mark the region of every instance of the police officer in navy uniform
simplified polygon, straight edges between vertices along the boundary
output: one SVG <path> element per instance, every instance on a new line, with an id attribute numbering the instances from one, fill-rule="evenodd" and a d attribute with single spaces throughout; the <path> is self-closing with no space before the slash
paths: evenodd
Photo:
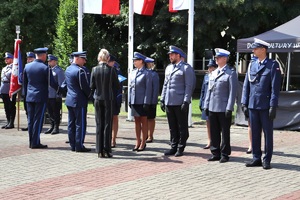
<path id="1" fill-rule="evenodd" d="M 46 107 L 48 96 L 48 89 L 49 83 L 58 93 L 59 88 L 54 79 L 50 68 L 43 63 L 47 61 L 47 52 L 48 48 L 44 47 L 45 48 L 38 48 L 34 50 L 35 54 L 36 54 L 36 58 L 33 62 L 26 64 L 24 71 L 24 89 L 26 98 L 28 117 L 28 127 L 30 148 L 34 149 L 39 148 L 47 148 L 47 145 L 40 144 L 40 134 L 42 130 L 44 115 Z"/>
<path id="2" fill-rule="evenodd" d="M 119 123 L 119 115 L 122 102 L 122 96 L 123 86 L 122 82 L 119 81 L 119 87 L 118 89 L 114 89 L 114 97 L 115 97 L 113 101 L 113 116 L 112 131 L 111 148 L 115 148 L 116 144 L 116 140 L 118 131 Z M 110 58 L 108 62 L 108 65 L 113 68 L 116 72 L 118 76 L 121 75 L 122 75 L 120 68 L 120 64 L 115 60 L 117 60 L 116 57 L 111 54 L 110 53 Z"/>
<path id="3" fill-rule="evenodd" d="M 179 48 L 174 46 L 170 46 L 168 52 L 171 63 L 172 64 L 168 65 L 165 71 L 165 77 L 162 91 L 161 96 L 161 109 L 167 113 L 167 117 L 171 136 L 171 149 L 165 152 L 165 155 L 169 155 L 182 156 L 185 148 L 188 137 L 188 110 L 191 99 L 194 86 L 194 78 L 195 76 L 194 71 L 190 65 L 182 61 L 182 57 L 184 56 L 184 52 Z"/>
<path id="4" fill-rule="evenodd" d="M 253 158 L 251 162 L 246 163 L 246 167 L 250 167 L 261 166 L 265 169 L 271 169 L 271 162 L 273 151 L 273 121 L 276 116 L 276 108 L 278 105 L 278 101 L 281 83 L 281 73 L 278 62 L 267 57 L 267 50 L 270 44 L 260 39 L 254 38 L 254 42 L 252 45 L 253 53 L 258 59 L 250 64 L 244 81 L 242 97 L 242 104 L 244 113 L 246 117 L 249 116 L 251 130 L 252 132 L 252 150 Z M 261 133 L 263 129 L 265 140 L 265 155 L 262 162 L 261 158 L 262 154 L 261 147 Z"/>
<path id="5" fill-rule="evenodd" d="M 87 57 L 86 56 L 86 51 L 81 52 L 72 52 L 73 58 L 73 63 L 66 69 L 65 74 L 65 80 L 63 84 L 62 83 L 62 88 L 67 89 L 67 93 L 65 103 L 68 109 L 68 133 L 70 145 L 72 151 L 81 152 L 88 152 L 92 149 L 87 148 L 83 145 L 86 129 L 87 105 L 90 94 L 90 90 L 89 81 L 86 73 L 84 69 L 82 68 L 86 62 Z"/>
<path id="6" fill-rule="evenodd" d="M 147 118 L 148 120 L 148 137 L 146 141 L 147 143 L 151 143 L 153 140 L 153 135 L 155 127 L 156 110 L 158 101 L 159 89 L 159 77 L 155 69 L 154 59 L 147 57 L 145 60 L 146 65 L 148 69 L 151 73 L 152 77 L 152 92 L 151 103 L 149 107 L 149 110 Z"/>
<path id="7" fill-rule="evenodd" d="M 211 144 L 210 148 L 212 155 L 207 161 L 218 161 L 221 163 L 227 162 L 231 153 L 230 138 L 230 130 L 232 118 L 232 114 L 234 107 L 237 92 L 238 82 L 236 71 L 227 64 L 228 58 L 230 52 L 224 49 L 216 48 L 215 50 L 216 54 L 215 57 L 218 68 L 214 70 L 209 78 L 209 83 L 203 108 L 209 117 L 210 124 L 211 130 Z"/>
<path id="8" fill-rule="evenodd" d="M 23 102 L 25 113 L 28 119 L 27 107 L 26 98 L 23 84 L 22 86 L 22 94 Z M 27 63 L 30 63 L 34 61 L 35 59 L 35 54 L 32 52 L 27 52 L 26 55 L 27 59 Z M 21 128 L 22 131 L 28 131 L 28 127 L 24 128 Z"/>
<path id="9" fill-rule="evenodd" d="M 3 100 L 7 123 L 0 128 L 5 129 L 10 129 L 14 128 L 14 123 L 16 112 L 16 94 L 13 95 L 11 99 L 9 96 L 10 84 L 12 70 L 13 62 L 13 56 L 11 53 L 7 52 L 5 54 L 5 60 L 6 66 L 2 69 L 1 74 L 1 82 L 0 91 L 2 100 Z"/>
<path id="10" fill-rule="evenodd" d="M 210 148 L 211 138 L 210 123 L 209 118 L 206 114 L 206 113 L 203 108 L 204 106 L 207 90 L 208 90 L 209 76 L 211 76 L 212 71 L 214 71 L 218 66 L 215 62 L 215 60 L 214 59 L 210 59 L 208 65 L 207 64 L 208 70 L 208 71 L 205 75 L 203 79 L 203 81 L 201 89 L 200 96 L 199 107 L 202 113 L 201 115 L 201 119 L 206 121 L 207 132 L 208 136 L 208 142 L 204 149 L 208 149 Z"/>
<path id="11" fill-rule="evenodd" d="M 134 62 L 135 69 L 131 72 L 130 76 L 129 105 L 132 110 L 132 115 L 135 119 L 135 121 L 136 144 L 132 151 L 141 151 L 145 150 L 146 146 L 147 133 L 148 129 L 147 120 L 147 114 L 149 110 L 149 105 L 151 104 L 152 88 L 152 76 L 145 66 L 145 62 L 146 56 L 138 52 L 134 52 L 133 62 Z"/>
<path id="12" fill-rule="evenodd" d="M 61 94 L 57 94 L 56 90 L 52 88 L 49 85 L 48 101 L 47 106 L 47 110 L 49 117 L 51 127 L 44 133 L 46 134 L 58 134 L 59 132 L 59 127 L 61 119 L 62 99 L 62 98 Z M 59 86 L 61 86 L 65 78 L 64 71 L 57 64 L 58 59 L 56 56 L 49 54 L 48 57 L 48 65 L 51 69 L 54 79 Z"/>

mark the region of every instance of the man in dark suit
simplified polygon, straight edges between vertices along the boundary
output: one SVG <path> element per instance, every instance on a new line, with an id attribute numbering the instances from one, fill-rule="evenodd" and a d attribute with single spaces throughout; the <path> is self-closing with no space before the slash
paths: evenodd
<path id="1" fill-rule="evenodd" d="M 211 143 L 210 148 L 212 155 L 207 161 L 219 161 L 220 163 L 224 163 L 228 161 L 231 153 L 230 138 L 230 130 L 232 118 L 232 112 L 234 109 L 234 105 L 236 98 L 238 82 L 236 71 L 227 65 L 228 57 L 231 53 L 225 49 L 217 48 L 215 49 L 216 55 L 215 55 L 218 68 L 214 70 L 209 78 L 208 89 L 206 95 L 205 102 L 203 107 L 206 113 L 209 118 L 211 129 Z"/>
<path id="2" fill-rule="evenodd" d="M 47 148 L 47 145 L 40 144 L 40 134 L 42 130 L 44 114 L 48 97 L 48 86 L 49 84 L 58 91 L 59 89 L 58 85 L 55 82 L 51 70 L 48 66 L 44 64 L 47 58 L 47 52 L 48 48 L 38 48 L 34 50 L 37 59 L 30 63 L 26 64 L 24 71 L 24 89 L 26 98 L 28 117 L 28 127 L 30 148 L 34 149 L 39 148 Z"/>
<path id="3" fill-rule="evenodd" d="M 171 137 L 171 149 L 165 152 L 165 155 L 169 155 L 182 156 L 185 148 L 188 137 L 188 109 L 191 102 L 191 98 L 193 91 L 195 76 L 193 69 L 190 65 L 182 61 L 184 53 L 180 48 L 174 46 L 170 46 L 168 52 L 171 63 L 172 64 L 168 65 L 165 71 L 165 77 L 162 91 L 161 96 L 161 108 L 164 112 L 166 109 L 167 116 Z"/>
<path id="4" fill-rule="evenodd" d="M 254 55 L 258 58 L 256 61 L 252 61 L 249 67 L 244 81 L 242 99 L 242 104 L 245 116 L 249 117 L 252 134 L 252 151 L 253 157 L 252 162 L 246 163 L 246 167 L 263 166 L 263 169 L 270 169 L 271 167 L 270 163 L 271 161 L 273 150 L 273 121 L 276 116 L 276 108 L 278 104 L 278 100 L 281 82 L 281 73 L 278 62 L 268 58 L 267 55 L 267 50 L 270 44 L 260 39 L 255 38 L 252 46 Z M 262 154 L 261 147 L 261 134 L 262 130 L 264 131 L 265 143 L 265 155 L 262 163 L 261 159 Z"/>
<path id="5" fill-rule="evenodd" d="M 73 58 L 73 63 L 66 69 L 65 74 L 65 80 L 63 84 L 62 83 L 62 88 L 67 89 L 67 93 L 65 103 L 68 109 L 68 116 L 69 114 L 68 123 L 68 133 L 70 145 L 72 151 L 81 152 L 88 152 L 92 150 L 87 148 L 83 145 L 86 129 L 87 105 L 90 94 L 90 90 L 89 81 L 87 77 L 86 71 L 82 68 L 86 62 L 86 52 L 84 51 L 82 52 L 72 52 Z"/>

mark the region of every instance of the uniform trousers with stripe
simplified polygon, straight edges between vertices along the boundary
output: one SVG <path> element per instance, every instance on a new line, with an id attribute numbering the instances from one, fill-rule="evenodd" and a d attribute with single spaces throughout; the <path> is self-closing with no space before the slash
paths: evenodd
<path id="1" fill-rule="evenodd" d="M 86 106 L 82 107 L 73 107 L 67 106 L 68 110 L 68 134 L 70 145 L 73 151 L 74 150 L 79 151 L 84 147 L 83 145 L 86 129 L 86 122 L 87 112 L 87 108 Z"/>
<path id="2" fill-rule="evenodd" d="M 46 108 L 46 102 L 27 102 L 28 123 L 29 143 L 29 147 L 33 147 L 39 145 L 40 143 L 40 134 L 42 130 L 43 126 L 44 119 L 44 115 Z"/>

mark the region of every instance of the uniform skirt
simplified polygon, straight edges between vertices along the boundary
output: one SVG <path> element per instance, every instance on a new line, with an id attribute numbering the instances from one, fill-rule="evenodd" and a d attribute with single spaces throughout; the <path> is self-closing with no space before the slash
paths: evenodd
<path id="1" fill-rule="evenodd" d="M 205 110 L 203 110 L 201 115 L 201 119 L 204 120 L 208 120 L 209 119 L 205 112 Z"/>
<path id="2" fill-rule="evenodd" d="M 147 117 L 147 119 L 155 119 L 156 117 L 156 104 L 151 104 L 153 105 L 150 105 Z"/>
<path id="3" fill-rule="evenodd" d="M 132 111 L 131 115 L 137 117 L 143 116 L 147 116 L 147 112 L 143 109 L 143 105 L 141 104 L 133 104 L 131 107 Z"/>
<path id="4" fill-rule="evenodd" d="M 119 115 L 121 106 L 115 99 L 113 102 L 113 115 Z"/>

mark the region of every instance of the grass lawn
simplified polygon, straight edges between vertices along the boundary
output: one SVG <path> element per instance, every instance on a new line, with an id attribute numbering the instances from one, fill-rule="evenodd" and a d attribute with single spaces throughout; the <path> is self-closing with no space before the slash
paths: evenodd
<path id="1" fill-rule="evenodd" d="M 199 99 L 195 99 L 197 98 L 193 99 L 192 100 L 192 121 L 193 123 L 203 121 L 202 119 L 201 121 L 201 112 L 199 108 Z M 157 106 L 157 117 L 167 118 L 166 117 L 166 113 L 162 111 L 159 104 Z M 94 114 L 94 107 L 92 103 L 89 103 L 88 108 L 88 114 Z M 63 106 L 62 108 L 64 113 L 68 112 L 67 108 L 63 102 Z M 120 116 L 127 116 L 127 112 L 121 111 Z M 20 110 L 24 110 L 23 103 L 24 102 L 20 102 Z M 4 108 L 3 103 L 1 103 L 0 106 L 0 108 Z M 235 111 L 233 113 L 233 120 L 234 118 L 236 109 L 236 105 L 235 107 Z"/>

